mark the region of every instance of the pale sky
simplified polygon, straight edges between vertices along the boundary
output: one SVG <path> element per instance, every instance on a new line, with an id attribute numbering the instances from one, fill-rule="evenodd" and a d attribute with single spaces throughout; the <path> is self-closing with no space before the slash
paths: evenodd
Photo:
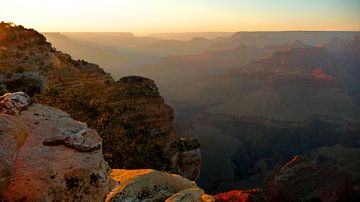
<path id="1" fill-rule="evenodd" d="M 158 32 L 190 32 L 213 31 L 259 31 L 298 30 L 360 30 L 360 0 L 0 0 L 0 21 L 9 21 L 44 32 L 50 31 L 69 32 L 132 32 L 136 34 L 142 34 Z"/>

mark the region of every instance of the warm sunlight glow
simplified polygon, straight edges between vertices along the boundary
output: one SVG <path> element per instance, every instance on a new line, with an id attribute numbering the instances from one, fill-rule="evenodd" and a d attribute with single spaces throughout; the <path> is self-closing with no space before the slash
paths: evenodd
<path id="1" fill-rule="evenodd" d="M 0 20 L 13 22 L 34 28 L 41 31 L 124 31 L 138 33 L 165 32 L 233 31 L 278 30 L 360 30 L 360 0 L 305 0 L 301 1 L 285 0 L 202 0 L 114 0 L 41 0 L 0 0 Z"/>

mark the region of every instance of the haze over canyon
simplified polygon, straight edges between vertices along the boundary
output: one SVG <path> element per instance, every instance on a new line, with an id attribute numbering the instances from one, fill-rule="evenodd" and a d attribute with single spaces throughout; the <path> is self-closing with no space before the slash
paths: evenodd
<path id="1" fill-rule="evenodd" d="M 0 0 L 0 202 L 25 201 L 81 201 L 134 202 L 151 201 L 180 202 L 251 202 L 360 201 L 360 14 L 360 3 L 354 0 L 284 1 L 211 0 L 189 1 L 142 0 L 132 1 L 42 1 Z"/>

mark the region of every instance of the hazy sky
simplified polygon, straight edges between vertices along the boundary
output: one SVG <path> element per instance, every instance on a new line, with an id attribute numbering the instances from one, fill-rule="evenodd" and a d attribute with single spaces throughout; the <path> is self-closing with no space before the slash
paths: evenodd
<path id="1" fill-rule="evenodd" d="M 0 20 L 9 21 L 42 31 L 97 31 L 101 32 L 118 31 L 133 32 L 139 34 L 155 32 L 182 32 L 205 31 L 242 31 L 265 30 L 360 30 L 360 0 L 0 0 Z"/>

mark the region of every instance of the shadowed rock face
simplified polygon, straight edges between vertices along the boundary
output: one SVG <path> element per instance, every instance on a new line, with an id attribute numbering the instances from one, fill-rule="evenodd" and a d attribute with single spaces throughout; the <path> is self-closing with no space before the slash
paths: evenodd
<path id="1" fill-rule="evenodd" d="M 299 156 L 296 156 L 289 162 L 279 169 L 273 176 L 269 178 L 264 188 L 264 191 L 268 201 L 307 201 L 311 200 L 330 201 L 348 201 L 355 197 L 353 188 L 352 177 L 348 174 L 334 169 L 330 167 L 320 166 Z"/>
<path id="2" fill-rule="evenodd" d="M 167 144 L 173 140 L 174 136 L 172 124 L 173 118 L 173 110 L 169 106 L 165 104 L 164 99 L 161 97 L 155 82 L 147 78 L 136 76 L 131 76 L 122 78 L 114 83 L 113 87 L 114 89 L 108 99 L 112 106 L 116 106 L 123 109 L 124 107 L 131 110 L 123 114 L 130 120 L 137 120 L 136 127 L 151 129 L 152 136 L 157 137 L 158 142 L 164 149 Z"/>
<path id="3" fill-rule="evenodd" d="M 11 201 L 19 201 L 23 200 L 32 201 L 51 201 L 55 200 L 66 201 L 76 200 L 93 201 L 100 201 L 110 189 L 110 179 L 108 175 L 110 168 L 104 160 L 102 155 L 101 144 L 102 140 L 96 131 L 89 129 L 86 124 L 71 119 L 69 115 L 57 109 L 37 104 L 31 105 L 30 97 L 23 93 L 4 94 L 0 99 L 0 180 L 0 199 Z M 65 145 L 49 146 L 44 144 L 47 140 L 62 137 L 66 137 L 68 141 Z M 99 146 L 90 150 L 84 150 L 83 147 L 94 144 Z M 78 131 L 83 131 L 80 142 Z M 11 110 L 17 113 L 8 113 Z"/>
<path id="4" fill-rule="evenodd" d="M 347 147 L 359 147 L 359 123 L 360 117 L 359 92 L 359 56 L 360 52 L 358 38 L 350 40 L 337 40 L 321 46 L 309 46 L 296 42 L 266 57 L 252 61 L 245 65 L 236 66 L 225 75 L 209 77 L 204 77 L 193 82 L 179 84 L 174 88 L 166 87 L 169 92 L 167 96 L 176 112 L 175 125 L 177 134 L 192 134 L 200 141 L 203 160 L 202 171 L 198 182 L 206 191 L 214 193 L 228 191 L 237 187 L 249 189 L 259 186 L 265 176 L 274 166 L 283 164 L 294 155 L 299 154 L 305 155 L 319 147 L 326 145 L 331 146 L 337 144 Z M 219 165 L 214 168 L 213 164 Z"/>
<path id="5" fill-rule="evenodd" d="M 358 195 L 356 192 L 350 175 L 330 167 L 318 165 L 299 156 L 295 156 L 292 160 L 278 169 L 270 176 L 262 189 L 246 190 L 236 190 L 224 193 L 214 195 L 215 200 L 223 202 L 234 201 L 255 202 L 268 201 L 272 202 L 303 201 L 358 201 Z"/>
<path id="6" fill-rule="evenodd" d="M 166 152 L 171 160 L 171 164 L 172 172 L 180 175 L 186 178 L 192 180 L 197 180 L 200 174 L 201 162 L 201 156 L 200 145 L 197 139 L 191 138 L 181 138 L 172 142 L 168 147 Z"/>

